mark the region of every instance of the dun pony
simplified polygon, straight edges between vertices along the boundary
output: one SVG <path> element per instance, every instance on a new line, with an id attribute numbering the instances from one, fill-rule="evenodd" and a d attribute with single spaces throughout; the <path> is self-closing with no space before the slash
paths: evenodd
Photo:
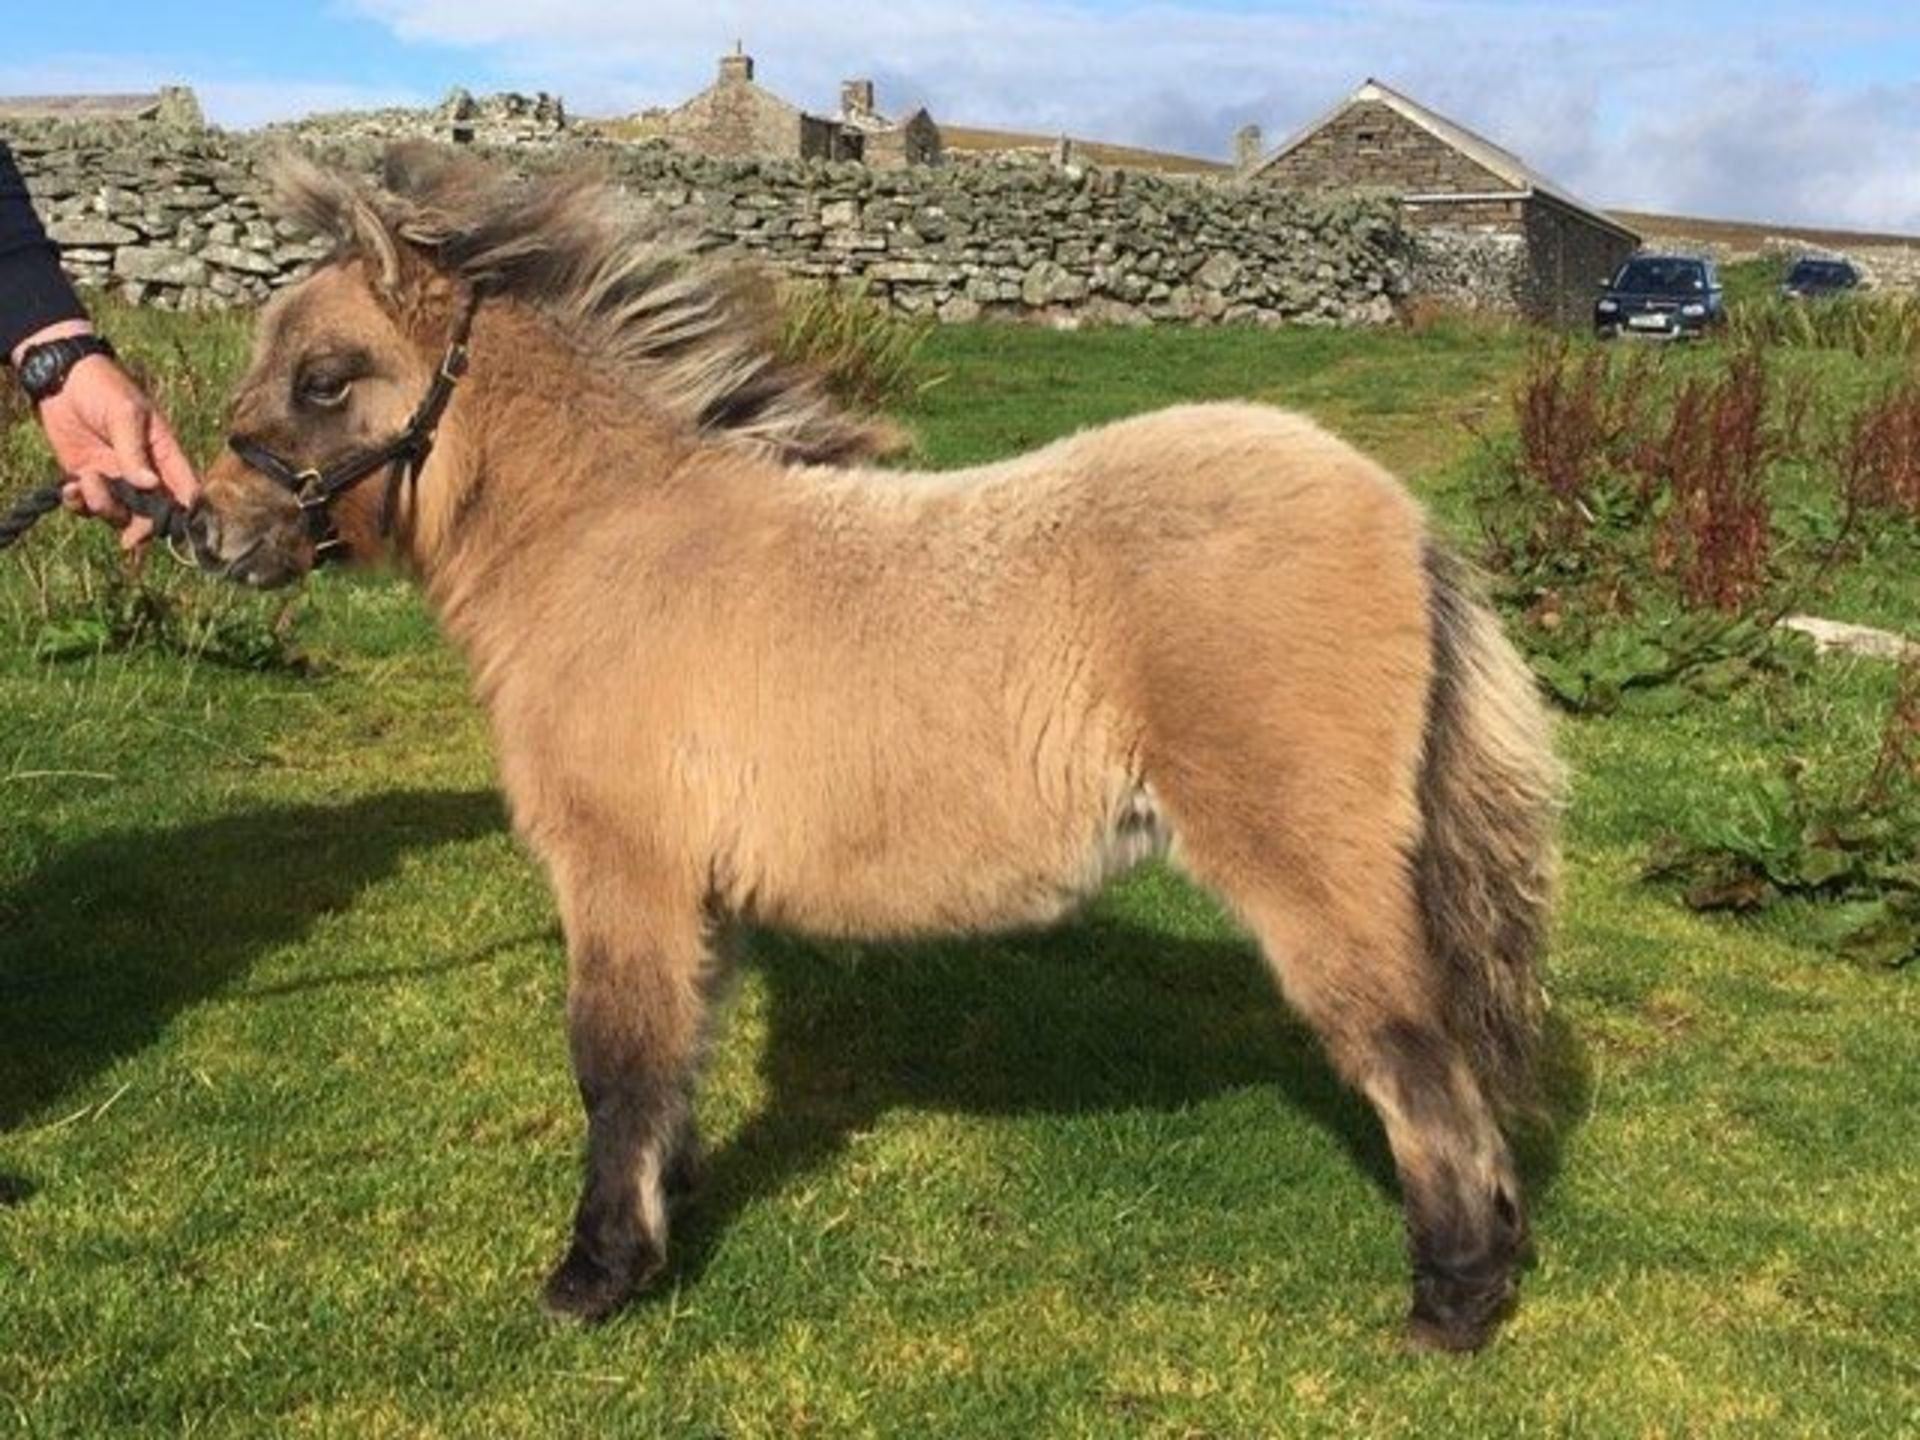
<path id="1" fill-rule="evenodd" d="M 1252 404 L 1181 406 L 1103 426 L 1002 463 L 935 475 L 877 469 L 885 428 L 842 412 L 808 375 L 775 361 L 753 292 L 726 271 L 639 236 L 591 178 L 515 181 L 428 150 L 393 155 L 381 189 L 295 162 L 281 176 L 288 213 L 338 242 L 335 257 L 269 307 L 232 415 L 248 441 L 211 470 L 198 538 L 228 573 L 261 586 L 294 581 L 313 564 L 323 513 L 349 556 L 395 555 L 417 577 L 476 677 L 517 830 L 550 873 L 568 941 L 570 1047 L 587 1116 L 585 1191 L 545 1301 L 563 1316 L 604 1317 L 663 1265 L 670 1213 L 694 1173 L 689 1099 L 728 934 L 749 923 L 832 937 L 902 937 L 1033 925 L 1058 917 L 1134 863 L 1163 855 L 1223 900 L 1257 940 L 1284 994 L 1383 1120 L 1404 1195 L 1413 1266 L 1412 1335 L 1440 1348 L 1478 1347 L 1509 1303 L 1526 1223 L 1503 1125 L 1531 1102 L 1559 778 L 1529 674 L 1406 490 L 1379 466 L 1300 416 Z M 304 513 L 290 490 L 401 435 L 468 315 L 467 366 L 416 478 L 353 486 Z"/>

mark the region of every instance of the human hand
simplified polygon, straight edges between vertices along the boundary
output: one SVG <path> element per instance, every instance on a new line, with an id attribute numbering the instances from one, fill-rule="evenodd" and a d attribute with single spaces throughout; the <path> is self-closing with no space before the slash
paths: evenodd
<path id="1" fill-rule="evenodd" d="M 91 354 L 72 366 L 59 392 L 38 404 L 37 414 L 47 440 L 63 472 L 72 479 L 63 489 L 63 501 L 72 511 L 99 516 L 120 527 L 122 548 L 136 549 L 153 534 L 153 521 L 131 515 L 110 493 L 106 479 L 116 475 L 140 489 L 165 488 L 179 505 L 190 506 L 198 496 L 199 481 L 167 422 L 132 378 L 111 357 Z M 82 326 L 67 324 L 44 331 L 24 341 L 18 353 L 57 335 L 75 333 Z"/>

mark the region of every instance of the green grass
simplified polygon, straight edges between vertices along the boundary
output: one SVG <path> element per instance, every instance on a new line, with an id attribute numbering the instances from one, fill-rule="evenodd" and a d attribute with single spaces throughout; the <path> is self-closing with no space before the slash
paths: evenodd
<path id="1" fill-rule="evenodd" d="M 1775 928 L 1695 918 L 1635 879 L 1652 831 L 1733 800 L 1733 783 L 1792 749 L 1840 760 L 1861 750 L 1892 677 L 1868 664 L 1834 664 L 1816 698 L 1757 690 L 1674 716 L 1597 718 L 1563 727 L 1577 779 L 1552 989 L 1560 1142 L 1531 1154 L 1539 1251 L 1514 1322 L 1474 1361 L 1407 1355 L 1397 1341 L 1406 1285 L 1398 1206 L 1378 1129 L 1275 999 L 1254 956 L 1206 900 L 1163 872 L 1144 873 L 1057 933 L 904 949 L 757 943 L 717 1039 L 700 1107 L 711 1170 L 660 1291 L 602 1329 L 556 1328 L 534 1300 L 571 1212 L 580 1131 L 562 1031 L 563 956 L 548 892 L 504 831 L 481 722 L 420 604 L 389 580 L 314 582 L 299 631 L 309 668 L 241 669 L 150 647 L 57 662 L 35 658 L 22 564 L 0 564 L 0 923 L 0 1429 L 30 1434 L 667 1435 L 1889 1435 L 1920 1432 L 1920 1207 L 1911 1126 L 1920 1101 L 1920 994 L 1911 977 L 1857 970 Z M 937 464 L 999 456 L 1084 424 L 1179 399 L 1246 394 L 1306 408 L 1387 458 L 1466 526 L 1473 427 L 1498 429 L 1522 337 L 1446 326 L 1419 334 L 939 331 L 924 358 L 946 377 L 905 418 Z M 238 351 L 199 321 L 147 322 L 221 377 Z M 1890 546 L 1861 568 L 1911 613 L 1910 557 Z"/>

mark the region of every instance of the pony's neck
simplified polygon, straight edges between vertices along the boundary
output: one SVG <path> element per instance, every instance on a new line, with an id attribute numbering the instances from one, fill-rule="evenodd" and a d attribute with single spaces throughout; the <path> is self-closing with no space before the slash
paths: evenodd
<path id="1" fill-rule="evenodd" d="M 668 480 L 697 448 L 674 422 L 635 398 L 631 387 L 604 373 L 552 332 L 548 322 L 522 303 L 500 299 L 483 305 L 474 323 L 468 371 L 449 412 L 434 464 L 422 475 L 410 547 L 413 563 L 449 631 L 469 648 L 499 610 L 524 604 L 529 582 L 615 510 L 628 513 L 670 504 Z"/>

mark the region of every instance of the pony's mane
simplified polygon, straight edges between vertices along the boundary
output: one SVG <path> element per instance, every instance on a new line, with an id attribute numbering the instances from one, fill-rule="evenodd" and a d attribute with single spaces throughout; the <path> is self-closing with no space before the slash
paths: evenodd
<path id="1" fill-rule="evenodd" d="M 743 268 L 697 258 L 686 243 L 667 240 L 621 203 L 622 193 L 589 168 L 526 180 L 441 147 L 417 142 L 388 150 L 380 189 L 288 153 L 275 162 L 272 180 L 286 216 L 333 240 L 340 252 L 369 260 L 390 289 L 398 284 L 407 250 L 416 251 L 435 269 L 537 309 L 582 353 L 631 381 L 650 403 L 704 436 L 795 463 L 843 463 L 884 453 L 898 444 L 898 432 L 882 421 L 849 415 L 831 399 L 816 375 L 775 355 L 772 288 Z"/>

